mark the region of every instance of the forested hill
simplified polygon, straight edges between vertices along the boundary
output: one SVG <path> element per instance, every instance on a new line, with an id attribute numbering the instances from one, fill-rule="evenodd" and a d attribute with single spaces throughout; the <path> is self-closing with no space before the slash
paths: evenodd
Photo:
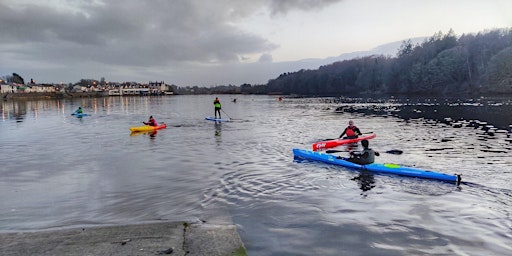
<path id="1" fill-rule="evenodd" d="M 404 41 L 398 50 L 396 57 L 384 56 L 371 56 L 337 62 L 329 65 L 323 66 L 316 70 L 304 70 L 282 74 L 278 78 L 270 80 L 267 85 L 242 88 L 242 91 L 250 91 L 254 93 L 272 93 L 326 96 L 355 95 L 415 94 L 422 95 L 500 94 L 512 93 L 512 28 L 485 31 L 475 34 L 467 34 L 457 37 L 452 30 L 447 34 L 437 33 L 420 44 L 414 45 L 410 41 Z"/>

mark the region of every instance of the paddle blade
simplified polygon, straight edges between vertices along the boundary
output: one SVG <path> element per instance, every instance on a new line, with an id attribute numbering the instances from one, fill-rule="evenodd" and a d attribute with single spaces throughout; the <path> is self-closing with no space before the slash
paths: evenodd
<path id="1" fill-rule="evenodd" d="M 344 152 L 346 151 L 338 150 L 328 150 L 326 151 L 324 152 L 326 153 L 330 153 L 328 154 L 333 153 Z"/>
<path id="2" fill-rule="evenodd" d="M 386 151 L 386 153 L 393 154 L 401 154 L 404 152 L 402 150 L 398 150 L 394 149 L 395 150 L 390 150 Z"/>

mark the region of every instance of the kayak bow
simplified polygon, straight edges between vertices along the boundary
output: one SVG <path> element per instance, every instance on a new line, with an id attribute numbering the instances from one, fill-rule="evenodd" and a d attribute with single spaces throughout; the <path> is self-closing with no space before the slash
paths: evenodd
<path id="1" fill-rule="evenodd" d="M 312 145 L 313 149 L 313 151 L 316 151 L 320 149 L 330 148 L 338 146 L 345 144 L 355 143 L 365 139 L 368 140 L 376 137 L 376 133 L 372 133 L 372 134 L 351 139 L 337 139 L 333 140 L 321 141 L 317 142 Z"/>

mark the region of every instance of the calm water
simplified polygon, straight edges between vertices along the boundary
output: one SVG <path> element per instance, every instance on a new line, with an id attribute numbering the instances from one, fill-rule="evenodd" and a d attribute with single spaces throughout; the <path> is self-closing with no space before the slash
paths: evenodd
<path id="1" fill-rule="evenodd" d="M 511 141 L 506 130 L 495 130 L 493 136 L 478 128 L 463 126 L 459 128 L 421 116 L 403 119 L 398 116 L 333 111 L 342 104 L 326 99 L 284 99 L 281 103 L 271 96 L 241 96 L 217 95 L 223 104 L 224 116 L 234 118 L 233 122 L 217 124 L 203 119 L 212 115 L 214 95 L 208 96 L 133 97 L 15 102 L 2 102 L 0 125 L 0 232 L 94 225 L 135 223 L 162 220 L 215 221 L 217 213 L 235 223 L 250 255 L 512 255 L 512 172 Z M 371 147 L 382 152 L 392 149 L 404 150 L 403 155 L 381 154 L 376 161 L 398 163 L 448 173 L 462 174 L 463 184 L 458 186 L 448 183 L 389 175 L 364 174 L 341 167 L 293 159 L 292 148 L 310 148 L 314 141 L 338 136 L 351 118 L 363 132 L 376 132 L 378 137 L 370 141 Z M 169 127 L 154 134 L 131 135 L 128 128 L 139 125 L 152 114 L 158 122 L 166 122 Z M 400 109 L 401 103 L 350 103 L 343 107 Z M 80 105 L 92 116 L 79 119 L 69 115 Z M 505 102 L 497 108 L 510 109 L 510 102 Z M 230 102 L 236 96 L 237 103 Z"/>

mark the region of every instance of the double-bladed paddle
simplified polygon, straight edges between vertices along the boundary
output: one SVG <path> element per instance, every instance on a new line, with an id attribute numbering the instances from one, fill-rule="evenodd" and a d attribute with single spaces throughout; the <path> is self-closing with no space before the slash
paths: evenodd
<path id="1" fill-rule="evenodd" d="M 336 138 L 334 139 L 323 139 L 322 141 L 336 140 L 341 139 L 345 139 L 343 138 Z M 364 134 L 372 134 L 375 132 L 364 132 L 366 133 L 361 133 Z"/>
<path id="2" fill-rule="evenodd" d="M 384 153 L 395 154 L 402 154 L 403 152 L 402 150 L 398 150 L 394 149 L 395 150 L 389 150 Z M 335 153 L 342 152 L 346 152 L 348 151 L 338 150 L 326 150 L 325 153 Z"/>

